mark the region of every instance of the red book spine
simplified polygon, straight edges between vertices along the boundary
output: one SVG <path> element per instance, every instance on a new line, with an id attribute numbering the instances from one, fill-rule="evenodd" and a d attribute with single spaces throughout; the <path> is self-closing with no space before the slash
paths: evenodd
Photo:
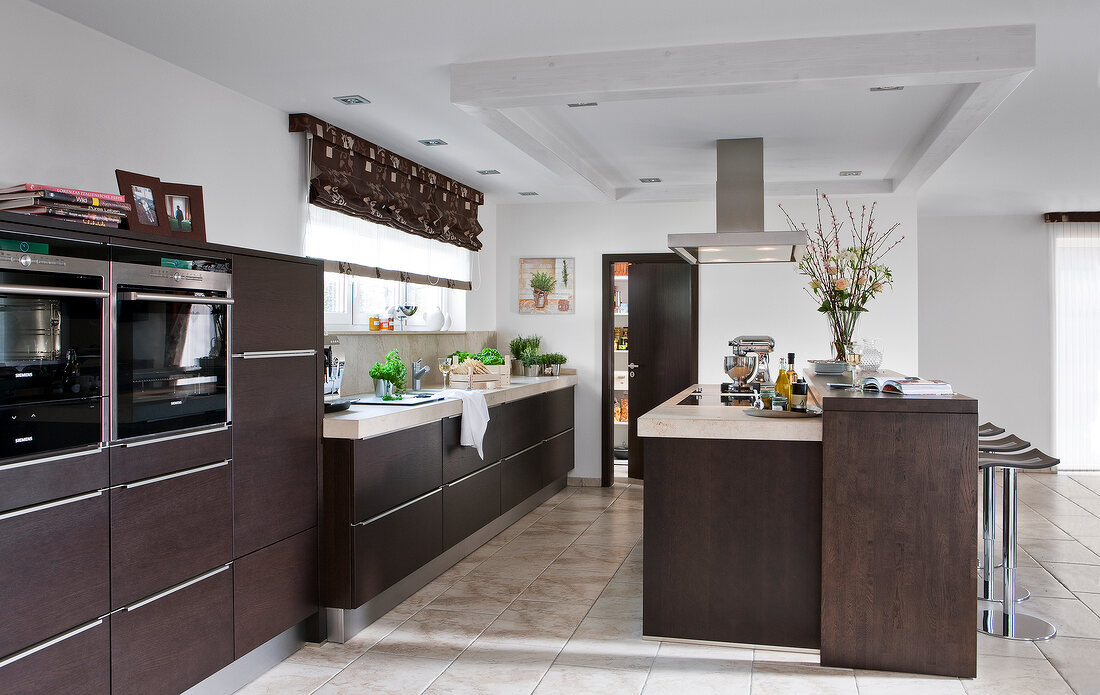
<path id="1" fill-rule="evenodd" d="M 83 190 L 49 186 L 38 184 L 23 184 L 7 190 L 24 190 L 29 192 L 44 191 L 51 191 L 61 193 L 68 195 L 92 198 L 114 202 L 125 202 L 125 196 L 120 194 L 102 193 Z"/>
<path id="2" fill-rule="evenodd" d="M 130 211 L 131 207 L 128 203 L 115 201 L 106 199 L 101 196 L 90 196 L 65 193 L 44 190 L 38 192 L 38 198 L 57 201 L 77 204 L 125 213 Z"/>

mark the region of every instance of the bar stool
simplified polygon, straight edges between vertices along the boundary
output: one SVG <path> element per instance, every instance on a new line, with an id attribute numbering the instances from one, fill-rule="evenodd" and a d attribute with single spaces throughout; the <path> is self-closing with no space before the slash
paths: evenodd
<path id="1" fill-rule="evenodd" d="M 1000 563 L 994 561 L 995 533 L 994 529 L 995 507 L 995 474 L 991 467 L 980 467 L 982 473 L 983 495 L 983 555 L 978 567 L 988 576 L 978 597 L 984 600 L 996 601 L 1001 599 L 995 596 L 992 572 L 985 569 L 1000 567 Z M 1004 434 L 1005 430 L 990 423 L 979 426 L 979 440 L 978 445 L 979 455 L 986 453 L 1010 453 L 1026 449 L 1031 444 L 1011 434 L 1000 439 L 989 439 L 988 437 Z M 1017 601 L 1027 600 L 1031 593 L 1025 588 L 1017 587 Z M 983 430 L 990 433 L 983 437 Z"/>
<path id="2" fill-rule="evenodd" d="M 1038 641 L 1046 640 L 1055 636 L 1056 628 L 1042 619 L 1030 615 L 1018 613 L 1016 609 L 1016 597 L 1017 589 L 1015 581 L 1017 554 L 1017 487 L 1019 470 L 1038 470 L 1052 467 L 1060 461 L 1034 449 L 1024 452 L 1005 454 L 992 453 L 979 455 L 979 465 L 983 470 L 1004 469 L 1003 490 L 1003 582 L 1001 607 L 991 606 L 980 611 L 978 617 L 978 630 L 991 635 L 1015 640 Z M 992 593 L 992 572 L 987 572 L 983 584 L 983 594 L 987 589 Z"/>

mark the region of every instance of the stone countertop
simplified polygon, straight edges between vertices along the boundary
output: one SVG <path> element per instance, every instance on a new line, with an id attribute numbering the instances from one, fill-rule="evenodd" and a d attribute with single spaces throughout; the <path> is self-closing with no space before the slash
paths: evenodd
<path id="1" fill-rule="evenodd" d="M 323 437 L 335 439 L 362 439 L 416 426 L 460 414 L 462 408 L 460 400 L 449 399 L 415 406 L 353 405 L 348 410 L 324 415 L 323 423 Z M 511 384 L 493 389 L 483 390 L 488 406 L 492 406 L 576 385 L 577 375 L 564 375 L 557 377 L 511 377 Z"/>
<path id="2" fill-rule="evenodd" d="M 822 441 L 822 418 L 763 418 L 746 415 L 748 407 L 715 405 L 677 405 L 698 387 L 706 394 L 719 394 L 720 387 L 716 384 L 698 384 L 690 387 L 638 418 L 638 435 L 644 437 L 704 439 L 803 441 Z"/>

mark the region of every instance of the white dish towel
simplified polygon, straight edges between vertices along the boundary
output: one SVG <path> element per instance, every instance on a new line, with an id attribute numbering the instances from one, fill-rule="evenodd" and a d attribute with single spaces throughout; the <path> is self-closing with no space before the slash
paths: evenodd
<path id="1" fill-rule="evenodd" d="M 460 445 L 465 446 L 475 446 L 480 457 L 484 460 L 483 441 L 489 418 L 488 408 L 483 392 L 475 390 L 466 390 L 448 389 L 440 392 L 441 397 L 458 399 L 462 401 L 462 413 L 460 421 Z"/>

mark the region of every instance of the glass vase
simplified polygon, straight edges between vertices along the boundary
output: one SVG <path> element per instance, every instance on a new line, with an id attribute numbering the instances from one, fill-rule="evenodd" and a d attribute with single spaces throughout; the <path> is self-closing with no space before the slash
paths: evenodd
<path id="1" fill-rule="evenodd" d="M 828 313 L 833 340 L 834 359 L 841 362 L 846 361 L 846 355 L 845 346 L 851 343 L 859 317 L 864 312 L 849 310 L 837 310 Z"/>

